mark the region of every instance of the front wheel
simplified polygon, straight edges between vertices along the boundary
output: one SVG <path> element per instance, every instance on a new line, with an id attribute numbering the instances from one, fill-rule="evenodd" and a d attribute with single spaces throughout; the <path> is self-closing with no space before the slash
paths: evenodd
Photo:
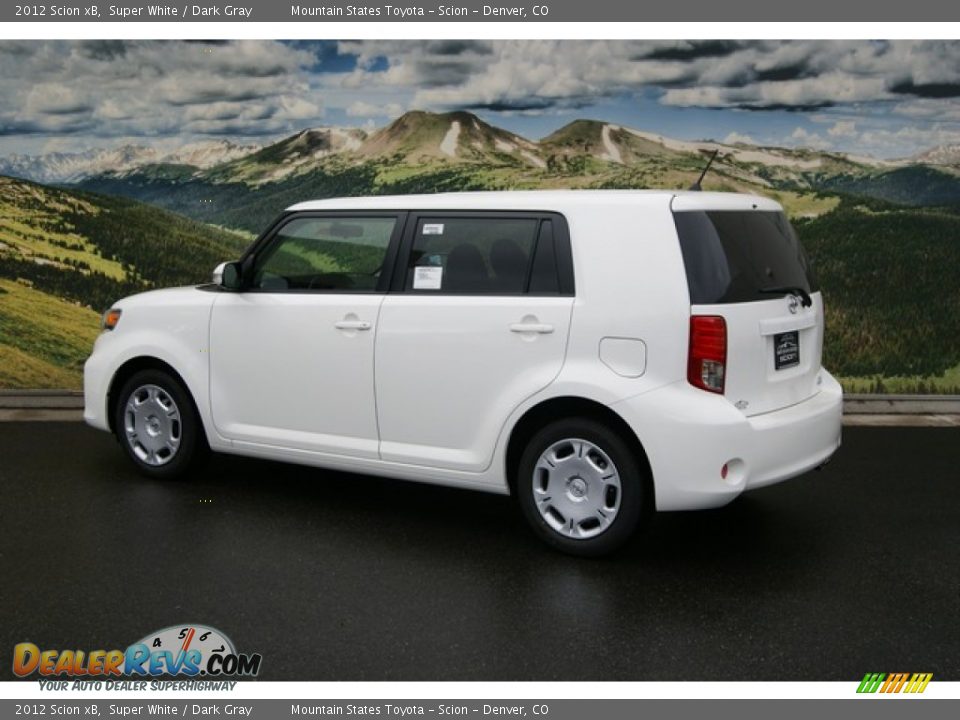
<path id="1" fill-rule="evenodd" d="M 191 398 L 180 382 L 161 370 L 144 370 L 133 375 L 121 388 L 115 410 L 115 431 L 121 445 L 141 473 L 153 478 L 170 479 L 182 476 L 206 453 L 207 445 Z"/>
<path id="2" fill-rule="evenodd" d="M 553 547 L 574 555 L 597 556 L 612 552 L 628 540 L 640 523 L 644 501 L 644 471 L 635 454 L 621 436 L 602 423 L 584 418 L 558 421 L 542 429 L 529 442 L 521 457 L 517 470 L 515 488 L 523 513 L 537 535 Z"/>

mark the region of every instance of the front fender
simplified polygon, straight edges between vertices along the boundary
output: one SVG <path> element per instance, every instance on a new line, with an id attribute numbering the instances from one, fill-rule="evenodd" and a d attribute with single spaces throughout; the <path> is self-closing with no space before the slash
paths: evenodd
<path id="1" fill-rule="evenodd" d="M 147 306 L 123 307 L 123 315 L 116 330 L 103 332 L 98 338 L 84 368 L 85 421 L 89 424 L 103 430 L 109 430 L 109 394 L 119 371 L 130 362 L 145 358 L 159 361 L 169 366 L 179 375 L 193 399 L 202 421 L 211 446 L 222 445 L 226 442 L 215 433 L 211 419 L 209 399 L 209 322 L 211 305 L 206 307 L 166 305 L 162 308 Z"/>

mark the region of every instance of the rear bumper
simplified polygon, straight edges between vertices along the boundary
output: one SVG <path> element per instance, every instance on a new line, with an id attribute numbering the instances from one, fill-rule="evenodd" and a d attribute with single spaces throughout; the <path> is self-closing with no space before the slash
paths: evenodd
<path id="1" fill-rule="evenodd" d="M 798 404 L 776 411 L 749 417 L 744 415 L 723 397 L 698 390 L 685 383 L 677 383 L 647 394 L 616 403 L 612 406 L 633 428 L 647 452 L 653 475 L 658 510 L 680 510 L 716 507 L 726 504 L 745 490 L 775 483 L 798 476 L 825 463 L 840 445 L 842 424 L 842 389 L 832 376 L 823 369 L 819 393 Z M 727 477 L 722 477 L 721 470 L 726 463 Z"/>

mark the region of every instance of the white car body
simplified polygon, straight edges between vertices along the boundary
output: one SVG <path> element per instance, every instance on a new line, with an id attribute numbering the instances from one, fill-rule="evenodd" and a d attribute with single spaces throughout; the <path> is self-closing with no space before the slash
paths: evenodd
<path id="1" fill-rule="evenodd" d="M 510 492 L 508 446 L 515 427 L 533 408 L 564 398 L 601 406 L 628 426 L 646 453 L 658 511 L 720 507 L 747 489 L 795 477 L 826 462 L 841 443 L 841 386 L 819 365 L 824 332 L 821 293 L 812 293 L 812 306 L 796 308 L 796 298 L 778 296 L 740 305 L 692 306 L 673 212 L 692 210 L 783 211 L 777 203 L 761 197 L 721 193 L 657 191 L 520 191 L 338 199 L 303 203 L 288 209 L 291 213 L 335 211 L 523 211 L 559 213 L 568 225 L 576 292 L 571 296 L 470 296 L 398 292 L 346 293 L 251 293 L 182 288 L 146 292 L 116 303 L 123 316 L 116 330 L 102 333 L 85 367 L 85 420 L 97 429 L 111 430 L 110 391 L 125 365 L 149 357 L 175 370 L 192 396 L 211 450 L 506 494 Z M 729 329 L 727 383 L 723 395 L 693 387 L 686 377 L 691 314 L 724 315 Z M 785 371 L 773 369 L 772 333 L 794 330 L 801 336 L 799 365 Z M 538 325 L 538 332 L 513 326 Z"/>

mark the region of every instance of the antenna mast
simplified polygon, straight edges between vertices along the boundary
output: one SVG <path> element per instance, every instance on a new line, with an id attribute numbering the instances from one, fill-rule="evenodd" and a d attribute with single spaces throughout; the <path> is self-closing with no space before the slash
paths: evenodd
<path id="1" fill-rule="evenodd" d="M 689 190 L 694 191 L 702 191 L 701 183 L 713 163 L 719 152 L 719 148 L 717 148 L 712 153 L 707 163 L 696 182 L 690 186 Z"/>

